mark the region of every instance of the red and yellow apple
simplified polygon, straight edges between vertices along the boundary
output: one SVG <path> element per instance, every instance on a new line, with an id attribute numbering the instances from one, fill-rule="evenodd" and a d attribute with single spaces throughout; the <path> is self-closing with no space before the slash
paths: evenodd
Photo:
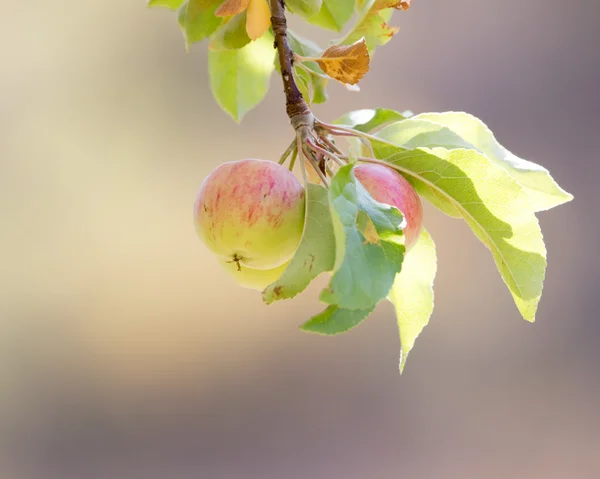
<path id="1" fill-rule="evenodd" d="M 222 164 L 213 170 L 200 186 L 194 206 L 194 220 L 197 233 L 210 250 L 226 264 L 232 264 L 241 269 L 272 270 L 280 267 L 289 261 L 297 249 L 303 232 L 305 209 L 305 191 L 297 178 L 286 168 L 274 162 L 257 159 L 244 159 Z"/>

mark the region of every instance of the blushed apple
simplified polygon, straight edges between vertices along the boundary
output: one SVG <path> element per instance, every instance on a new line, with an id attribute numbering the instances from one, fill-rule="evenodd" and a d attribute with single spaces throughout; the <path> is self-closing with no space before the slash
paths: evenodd
<path id="1" fill-rule="evenodd" d="M 199 189 L 194 207 L 194 220 L 197 233 L 211 251 L 225 261 L 232 261 L 241 267 L 266 270 L 276 268 L 290 260 L 299 245 L 303 232 L 305 209 L 305 191 L 297 178 L 286 168 L 274 162 L 257 159 L 245 159 L 222 164 L 213 170 L 203 182 Z"/>

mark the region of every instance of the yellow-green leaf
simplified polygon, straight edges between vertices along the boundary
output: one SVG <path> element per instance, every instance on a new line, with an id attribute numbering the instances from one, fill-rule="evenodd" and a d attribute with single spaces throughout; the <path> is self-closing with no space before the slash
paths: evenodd
<path id="1" fill-rule="evenodd" d="M 273 46 L 273 36 L 268 32 L 261 38 L 238 50 L 210 51 L 208 56 L 210 83 L 212 92 L 220 106 L 235 120 L 239 122 L 246 113 L 262 101 L 268 90 L 270 77 L 274 69 L 275 50 Z"/>
<path id="2" fill-rule="evenodd" d="M 433 284 L 437 269 L 437 262 L 435 245 L 430 235 L 423 229 L 418 241 L 405 256 L 401 272 L 396 277 L 391 291 L 388 296 L 388 300 L 394 305 L 399 331 L 401 348 L 400 359 L 400 373 L 404 369 L 407 357 L 420 333 L 428 323 L 434 307 L 434 299 Z"/>

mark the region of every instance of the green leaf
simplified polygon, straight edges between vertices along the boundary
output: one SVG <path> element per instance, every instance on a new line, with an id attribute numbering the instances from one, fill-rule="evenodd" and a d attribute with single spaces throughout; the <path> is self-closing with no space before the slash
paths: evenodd
<path id="1" fill-rule="evenodd" d="M 311 23 L 324 28 L 340 32 L 350 19 L 354 13 L 354 2 L 350 0 L 323 0 L 321 9 L 317 15 L 307 19 Z"/>
<path id="2" fill-rule="evenodd" d="M 274 283 L 267 287 L 263 294 L 263 299 L 268 305 L 277 300 L 292 298 L 304 290 L 312 280 L 322 273 L 333 269 L 335 257 L 335 240 L 329 207 L 328 191 L 323 187 L 315 184 L 308 184 L 306 195 L 306 210 L 304 231 L 299 247 L 290 263 L 279 279 Z"/>
<path id="3" fill-rule="evenodd" d="M 371 52 L 377 47 L 386 44 L 399 31 L 399 27 L 393 27 L 388 24 L 393 12 L 392 7 L 396 6 L 401 3 L 400 1 L 388 0 L 370 0 L 363 3 L 358 14 L 358 21 L 341 43 L 349 45 L 359 40 L 364 37 L 370 52 Z"/>
<path id="4" fill-rule="evenodd" d="M 312 78 L 313 80 L 312 85 L 313 91 L 312 98 L 312 102 L 316 104 L 321 104 L 326 102 L 328 98 L 327 87 L 328 81 L 322 78 L 313 75 Z"/>
<path id="5" fill-rule="evenodd" d="M 291 30 L 287 30 L 289 44 L 294 53 L 307 57 L 313 57 L 320 56 L 320 53 L 323 49 L 317 44 L 311 40 L 305 38 L 296 33 Z M 323 72 L 322 71 L 316 62 L 306 62 L 305 65 L 315 69 L 315 71 Z"/>
<path id="6" fill-rule="evenodd" d="M 210 51 L 208 57 L 210 83 L 213 94 L 222 109 L 229 113 L 235 121 L 239 122 L 247 112 L 260 103 L 268 91 L 269 80 L 274 68 L 275 51 L 273 47 L 273 37 L 270 32 L 259 39 L 238 50 L 228 51 Z"/>
<path id="7" fill-rule="evenodd" d="M 320 299 L 327 304 L 336 305 L 343 309 L 368 309 L 387 296 L 392 286 L 396 274 L 400 271 L 405 250 L 402 230 L 405 222 L 403 215 L 397 208 L 376 202 L 355 177 L 352 171 L 352 165 L 341 167 L 332 180 L 329 193 L 331 212 L 336 241 L 336 258 L 333 275 L 328 286 L 321 294 Z M 365 221 L 372 223 L 377 237 L 376 243 L 366 239 L 364 233 Z"/>
<path id="8" fill-rule="evenodd" d="M 179 8 L 179 13 L 178 20 L 186 41 L 187 49 L 192 44 L 200 41 L 206 38 L 213 33 L 222 22 L 222 18 L 215 17 L 214 13 L 221 0 L 188 0 Z"/>
<path id="9" fill-rule="evenodd" d="M 552 177 L 547 169 L 537 164 L 518 157 L 510 152 L 499 143 L 489 128 L 479 119 L 469 114 L 461 112 L 448 112 L 444 113 L 426 113 L 415 116 L 415 120 L 421 119 L 431 121 L 446 127 L 471 147 L 488 157 L 491 161 L 507 170 L 515 180 L 521 184 L 531 199 L 535 211 L 541 211 L 549 209 L 572 200 L 573 196 L 561 188 Z M 452 148 L 452 144 L 443 140 L 437 140 L 437 135 L 430 135 L 430 140 L 440 146 Z"/>
<path id="10" fill-rule="evenodd" d="M 304 98 L 310 103 L 323 103 L 327 101 L 327 89 L 328 81 L 318 75 L 324 75 L 322 70 L 316 62 L 304 62 L 302 65 L 314 73 L 308 72 L 300 66 L 295 66 L 296 77 L 301 78 L 305 85 L 299 86 Z M 292 31 L 288 30 L 288 40 L 292 51 L 302 56 L 309 57 L 315 57 L 320 56 L 321 48 L 315 43 L 300 36 Z"/>
<path id="11" fill-rule="evenodd" d="M 393 287 L 387 299 L 394 305 L 399 329 L 401 347 L 400 362 L 400 372 L 402 373 L 408 355 L 414 345 L 416 339 L 427 324 L 433 311 L 434 301 L 433 284 L 437 268 L 437 264 L 435 244 L 429 234 L 424 229 L 418 241 L 405 257 L 401 272 L 396 276 Z"/>
<path id="12" fill-rule="evenodd" d="M 522 187 L 503 169 L 475 150 L 432 148 L 421 148 L 407 151 L 397 147 L 397 154 L 389 154 L 394 147 L 374 141 L 373 145 L 376 155 L 391 165 L 408 179 L 420 194 L 437 206 L 442 201 L 452 206 L 467 223 L 479 239 L 491 252 L 499 271 L 524 319 L 534 322 L 537 306 L 541 296 L 546 265 L 546 252 L 540 228 L 529 198 Z M 391 141 L 388 128 L 381 131 L 379 135 Z"/>
<path id="13" fill-rule="evenodd" d="M 339 308 L 338 306 L 333 305 L 328 307 L 321 313 L 315 316 L 301 326 L 301 329 L 305 331 L 325 335 L 336 335 L 346 332 L 355 327 L 368 317 L 375 307 L 364 310 L 351 310 Z"/>
<path id="14" fill-rule="evenodd" d="M 168 8 L 172 10 L 176 10 L 181 6 L 184 1 L 185 0 L 148 0 L 146 4 L 150 7 L 163 7 Z"/>
<path id="15" fill-rule="evenodd" d="M 376 130 L 394 122 L 398 122 L 406 119 L 405 115 L 391 109 L 381 108 L 374 109 L 365 109 L 352 111 L 338 118 L 334 123 L 348 126 L 356 130 L 367 133 L 372 133 Z"/>
<path id="16" fill-rule="evenodd" d="M 310 107 L 312 102 L 312 98 L 311 91 L 312 81 L 311 76 L 306 70 L 299 68 L 294 68 L 294 74 L 296 81 L 296 83 L 303 97 Z"/>
<path id="17" fill-rule="evenodd" d="M 308 19 L 318 14 L 321 9 L 324 0 L 286 0 L 286 6 L 291 13 L 297 14 L 303 18 Z"/>
<path id="18" fill-rule="evenodd" d="M 211 37 L 209 45 L 209 49 L 214 51 L 219 50 L 230 50 L 239 49 L 249 44 L 251 40 L 247 33 L 246 28 L 247 12 L 245 11 L 242 13 L 234 16 L 227 22 L 220 25 Z"/>

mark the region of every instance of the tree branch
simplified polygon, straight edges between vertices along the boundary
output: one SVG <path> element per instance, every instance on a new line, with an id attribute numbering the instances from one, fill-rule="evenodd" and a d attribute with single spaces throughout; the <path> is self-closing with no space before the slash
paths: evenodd
<path id="1" fill-rule="evenodd" d="M 295 81 L 293 73 L 293 53 L 288 43 L 287 36 L 287 24 L 285 14 L 285 0 L 270 0 L 271 12 L 271 21 L 275 39 L 274 45 L 278 52 L 279 60 L 286 99 L 286 112 L 294 129 L 298 130 L 302 127 L 307 127 L 312 128 L 314 122 L 314 118 Z"/>

